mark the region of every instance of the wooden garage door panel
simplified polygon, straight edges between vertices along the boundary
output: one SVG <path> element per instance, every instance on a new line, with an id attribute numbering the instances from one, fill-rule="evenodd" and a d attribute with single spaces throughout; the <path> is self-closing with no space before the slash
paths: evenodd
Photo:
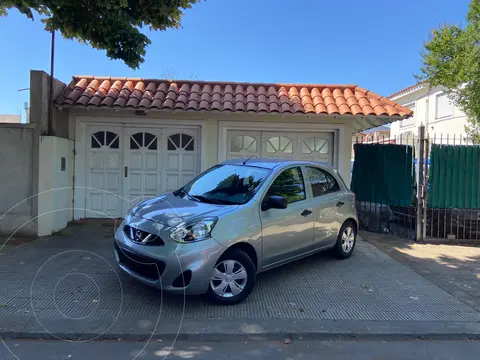
<path id="1" fill-rule="evenodd" d="M 275 158 L 316 161 L 324 164 L 333 165 L 334 143 L 334 136 L 333 132 L 314 132 L 260 131 L 238 130 L 227 130 L 226 159 L 246 158 L 253 155 L 269 158 Z"/>
<path id="2" fill-rule="evenodd" d="M 164 192 L 175 190 L 185 184 L 198 175 L 200 168 L 199 160 L 200 142 L 199 129 L 133 127 L 123 126 L 99 126 L 95 125 L 87 127 L 86 148 L 86 170 L 85 217 L 122 217 L 136 202 L 156 196 Z"/>
<path id="3" fill-rule="evenodd" d="M 166 166 L 165 173 L 165 191 L 174 191 L 187 183 L 195 177 L 199 172 L 199 131 L 196 129 L 164 129 L 164 135 L 166 142 L 163 150 L 164 152 L 163 156 Z"/>
<path id="4" fill-rule="evenodd" d="M 120 216 L 122 212 L 121 205 L 121 156 L 121 128 L 117 127 L 99 127 L 96 126 L 87 128 L 87 163 L 86 186 L 86 217 L 116 217 Z"/>
<path id="5" fill-rule="evenodd" d="M 256 131 L 229 130 L 227 134 L 227 159 L 247 158 L 251 156 L 260 156 L 261 150 L 261 131 Z"/>
<path id="6" fill-rule="evenodd" d="M 305 134 L 299 135 L 299 142 L 301 157 L 299 158 L 303 160 L 314 161 L 319 162 L 328 165 L 333 165 L 334 143 L 334 137 L 333 133 L 313 133 L 309 134 Z"/>
<path id="7" fill-rule="evenodd" d="M 262 132 L 262 156 L 268 158 L 295 159 L 297 154 L 297 136 L 295 133 L 277 132 Z"/>
<path id="8" fill-rule="evenodd" d="M 125 167 L 123 193 L 125 198 L 123 210 L 125 212 L 140 201 L 153 197 L 161 193 L 162 189 L 162 182 L 161 175 L 162 169 L 161 156 L 162 138 L 161 129 L 130 127 L 124 127 L 124 157 Z"/>

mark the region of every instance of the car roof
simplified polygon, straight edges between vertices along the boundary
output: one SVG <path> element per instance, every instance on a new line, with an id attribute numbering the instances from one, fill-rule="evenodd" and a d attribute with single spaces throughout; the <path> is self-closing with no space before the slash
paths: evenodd
<path id="1" fill-rule="evenodd" d="M 295 160 L 274 158 L 262 158 L 254 157 L 252 158 L 245 158 L 228 160 L 221 163 L 221 164 L 242 165 L 259 167 L 269 169 L 273 169 L 279 166 L 283 167 L 291 165 L 310 165 L 319 166 L 323 168 L 333 170 L 332 166 L 325 165 L 321 163 L 312 161 Z"/>

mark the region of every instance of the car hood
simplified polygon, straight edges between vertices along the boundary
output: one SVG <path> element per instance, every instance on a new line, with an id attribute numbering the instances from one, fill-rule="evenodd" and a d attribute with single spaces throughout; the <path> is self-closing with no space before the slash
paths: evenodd
<path id="1" fill-rule="evenodd" d="M 153 221 L 171 227 L 177 226 L 178 224 L 202 219 L 206 217 L 215 216 L 219 216 L 236 209 L 239 205 L 221 205 L 213 204 L 191 200 L 187 198 L 181 198 L 176 196 L 171 193 L 154 198 L 148 200 L 141 203 L 134 208 L 131 214 L 132 215 Z"/>

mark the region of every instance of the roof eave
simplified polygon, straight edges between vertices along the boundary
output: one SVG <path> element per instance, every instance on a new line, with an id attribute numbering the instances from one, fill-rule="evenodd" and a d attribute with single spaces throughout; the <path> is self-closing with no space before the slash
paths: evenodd
<path id="1" fill-rule="evenodd" d="M 394 93 L 387 97 L 391 100 L 394 101 L 423 89 L 429 87 L 428 83 L 424 82 L 421 82 L 405 88 Z"/>
<path id="2" fill-rule="evenodd" d="M 360 123 L 375 124 L 367 128 L 358 129 L 359 131 L 378 126 L 386 125 L 398 120 L 402 120 L 412 116 L 411 113 L 403 116 L 397 115 L 388 116 L 382 115 L 378 116 L 374 115 L 333 114 L 319 113 L 303 113 L 299 112 L 295 113 L 266 112 L 240 111 L 232 111 L 226 110 L 222 111 L 216 110 L 171 109 L 167 108 L 162 109 L 154 108 L 145 109 L 143 108 L 106 107 L 74 105 L 65 104 L 61 105 L 56 104 L 56 108 L 59 110 L 73 109 L 91 111 L 89 110 L 112 111 L 118 112 L 119 111 L 143 111 L 146 113 L 186 113 L 209 114 L 218 114 L 229 115 L 242 114 L 252 116 L 260 116 L 264 115 L 285 117 L 286 116 L 311 117 L 313 118 L 318 117 L 347 118 L 354 119 L 354 124 L 357 119 Z"/>

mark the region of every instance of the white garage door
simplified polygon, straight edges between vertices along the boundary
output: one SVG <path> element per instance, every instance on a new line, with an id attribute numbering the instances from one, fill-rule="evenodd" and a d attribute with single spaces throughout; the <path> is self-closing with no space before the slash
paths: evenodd
<path id="1" fill-rule="evenodd" d="M 90 126 L 87 132 L 86 187 L 86 217 L 121 217 L 138 201 L 177 189 L 189 181 L 199 173 L 199 129 L 120 127 L 116 126 L 108 127 Z"/>
<path id="2" fill-rule="evenodd" d="M 333 132 L 311 132 L 307 133 L 295 132 L 246 131 L 242 130 L 229 130 L 227 133 L 227 159 L 244 158 L 254 155 L 269 158 L 283 158 L 287 159 L 316 161 L 333 166 L 334 140 Z"/>

